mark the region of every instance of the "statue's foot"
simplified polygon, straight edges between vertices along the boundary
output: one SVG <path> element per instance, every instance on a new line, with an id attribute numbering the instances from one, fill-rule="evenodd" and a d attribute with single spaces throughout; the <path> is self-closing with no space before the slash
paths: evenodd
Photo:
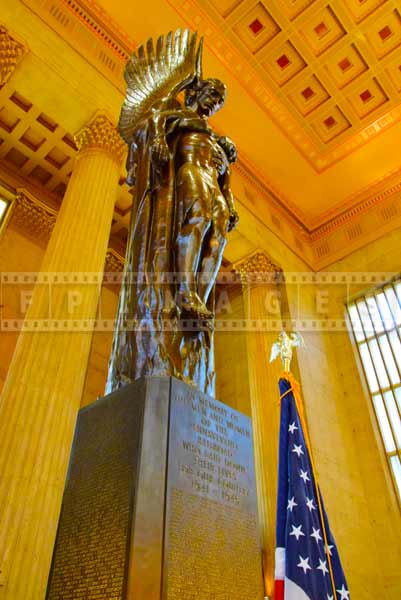
<path id="1" fill-rule="evenodd" d="M 208 319 L 212 319 L 214 314 L 210 312 L 202 301 L 197 293 L 189 291 L 181 291 L 177 293 L 176 301 L 181 313 L 181 317 L 200 319 L 198 318 Z"/>

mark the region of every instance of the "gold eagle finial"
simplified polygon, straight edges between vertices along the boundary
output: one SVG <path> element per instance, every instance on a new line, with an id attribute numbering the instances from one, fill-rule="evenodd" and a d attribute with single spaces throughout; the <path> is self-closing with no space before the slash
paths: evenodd
<path id="1" fill-rule="evenodd" d="M 306 348 L 305 343 L 301 334 L 297 332 L 293 332 L 288 335 L 285 331 L 281 331 L 277 341 L 272 346 L 270 358 L 270 362 L 272 362 L 280 355 L 283 366 L 285 372 L 290 372 L 290 366 L 294 347 L 299 347 Z"/>

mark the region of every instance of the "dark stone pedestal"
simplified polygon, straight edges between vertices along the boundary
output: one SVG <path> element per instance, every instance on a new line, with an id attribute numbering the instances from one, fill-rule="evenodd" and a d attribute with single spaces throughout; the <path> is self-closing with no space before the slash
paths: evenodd
<path id="1" fill-rule="evenodd" d="M 176 379 L 167 377 L 142 379 L 97 401 L 79 413 L 47 595 L 48 600 L 259 600 L 263 597 L 260 548 L 257 527 L 255 485 L 251 425 L 248 418 Z"/>

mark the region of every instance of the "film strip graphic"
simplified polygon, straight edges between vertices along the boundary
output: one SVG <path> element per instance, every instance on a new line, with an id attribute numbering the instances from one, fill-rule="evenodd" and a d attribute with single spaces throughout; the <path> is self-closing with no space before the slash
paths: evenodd
<path id="1" fill-rule="evenodd" d="M 116 293 L 121 284 L 137 286 L 155 285 L 166 286 L 193 281 L 193 274 L 164 273 L 157 275 L 145 275 L 141 273 L 124 274 L 119 272 L 39 272 L 4 272 L 0 274 L 0 328 L 2 332 L 37 331 L 113 332 L 117 327 L 121 330 L 144 333 L 158 329 L 162 331 L 195 331 L 213 329 L 217 332 L 276 332 L 283 329 L 303 332 L 324 331 L 348 331 L 348 317 L 343 310 L 338 311 L 338 298 L 342 299 L 341 307 L 350 301 L 351 293 L 356 289 L 379 289 L 398 277 L 400 273 L 386 272 L 326 272 L 317 273 L 307 272 L 264 272 L 244 274 L 221 272 L 217 278 L 216 295 L 216 317 L 213 321 L 173 318 L 154 321 L 128 319 L 116 321 L 114 314 L 105 316 L 100 302 L 98 310 L 98 317 L 94 319 L 79 318 L 79 308 L 87 285 L 99 288 L 103 285 L 117 286 Z M 219 303 L 226 286 L 235 285 L 239 286 L 266 285 L 265 314 L 262 318 L 239 318 L 230 313 L 230 303 Z M 48 314 L 43 318 L 24 318 L 31 301 L 35 286 L 44 286 L 49 298 Z M 279 289 L 278 284 L 285 284 L 292 297 L 291 317 L 283 321 L 277 318 L 281 292 L 274 291 L 274 284 Z M 326 309 L 314 310 L 302 308 L 303 293 L 306 285 L 312 288 L 311 296 L 316 285 L 316 299 L 319 294 L 326 294 Z M 68 318 L 53 318 L 51 307 L 53 293 L 57 290 L 65 295 Z M 332 310 L 328 303 L 332 291 L 337 305 L 337 310 Z M 272 295 L 275 303 L 272 307 Z"/>
<path id="2" fill-rule="evenodd" d="M 111 284 L 120 285 L 123 281 L 127 284 L 175 284 L 192 281 L 194 278 L 193 274 L 181 273 L 168 273 L 154 274 L 111 272 L 0 272 L 0 281 L 1 285 L 32 284 Z M 363 284 L 367 286 L 382 285 L 399 276 L 400 272 L 335 272 L 323 271 L 315 273 L 311 272 L 283 272 L 264 272 L 242 273 L 227 272 L 219 273 L 216 280 L 217 285 L 223 285 L 251 283 L 265 284 L 278 283 L 284 283 L 288 285 L 306 285 L 310 284 L 323 285 L 358 285 Z"/>

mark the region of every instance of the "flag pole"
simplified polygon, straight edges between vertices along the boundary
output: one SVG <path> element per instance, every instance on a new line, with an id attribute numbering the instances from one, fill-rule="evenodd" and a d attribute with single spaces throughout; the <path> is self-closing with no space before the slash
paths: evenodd
<path id="1" fill-rule="evenodd" d="M 280 396 L 280 403 L 288 393 L 293 392 L 295 402 L 305 439 L 306 446 L 309 454 L 318 506 L 320 520 L 322 529 L 332 588 L 334 596 L 334 600 L 338 600 L 337 592 L 335 584 L 332 564 L 321 500 L 317 474 L 313 458 L 311 444 L 307 426 L 304 416 L 303 408 L 303 404 L 300 392 L 300 385 L 290 371 L 290 366 L 294 347 L 306 347 L 302 336 L 298 333 L 293 333 L 288 336 L 284 330 L 279 335 L 278 341 L 273 344 L 271 353 L 270 362 L 274 360 L 280 355 L 283 365 L 284 371 L 280 378 L 286 379 L 290 385 L 290 389 Z"/>
<path id="2" fill-rule="evenodd" d="M 290 384 L 291 388 L 280 397 L 280 402 L 286 394 L 292 391 L 295 401 L 301 424 L 303 430 L 311 464 L 317 500 L 325 547 L 328 562 L 331 581 L 334 596 L 334 600 L 338 600 L 337 592 L 335 586 L 333 571 L 329 546 L 328 543 L 327 534 L 321 501 L 319 484 L 318 483 L 318 477 L 314 462 L 309 434 L 303 411 L 303 405 L 300 390 L 300 384 L 289 370 L 282 373 L 282 378 L 286 379 Z"/>

